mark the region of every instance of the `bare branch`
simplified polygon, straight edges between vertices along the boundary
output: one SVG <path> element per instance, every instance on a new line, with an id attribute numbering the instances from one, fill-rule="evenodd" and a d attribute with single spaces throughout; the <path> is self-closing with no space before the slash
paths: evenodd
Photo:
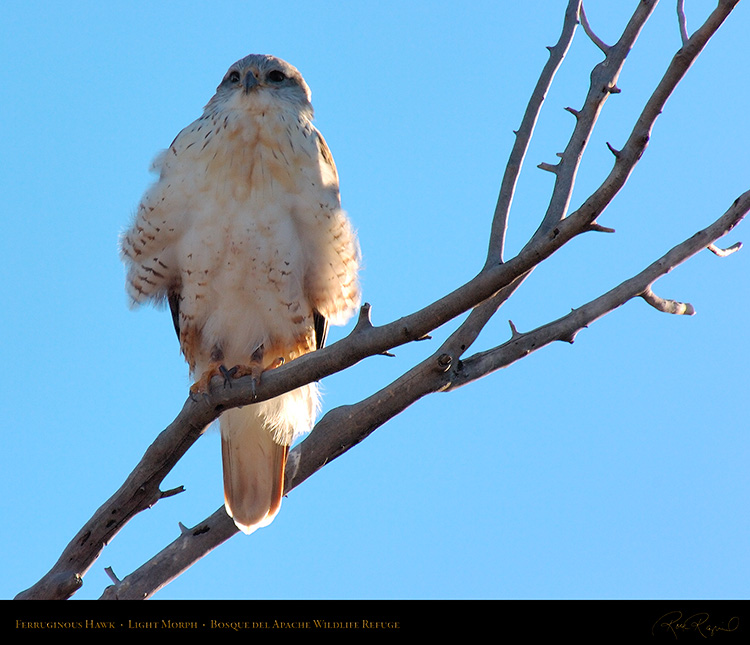
<path id="1" fill-rule="evenodd" d="M 643 154 L 648 144 L 654 123 L 663 110 L 667 100 L 711 37 L 722 24 L 739 0 L 720 0 L 717 7 L 683 47 L 675 54 L 665 74 L 648 100 L 631 133 L 624 147 L 619 151 L 613 169 L 601 185 L 582 205 L 577 211 L 569 216 L 568 220 L 586 219 L 593 222 L 624 185 L 637 162 Z"/>
<path id="2" fill-rule="evenodd" d="M 575 128 L 556 168 L 556 177 L 551 199 L 543 220 L 537 232 L 531 240 L 532 244 L 538 236 L 545 235 L 566 217 L 578 169 L 583 155 L 601 111 L 609 95 L 617 92 L 616 84 L 628 54 L 634 45 L 645 23 L 651 15 L 656 4 L 656 0 L 645 0 L 640 2 L 625 28 L 622 35 L 616 44 L 607 48 L 604 60 L 592 69 L 589 89 L 583 106 L 577 115 Z M 631 160 L 633 166 L 636 160 Z"/>
<path id="3" fill-rule="evenodd" d="M 742 248 L 742 242 L 738 242 L 733 245 L 724 249 L 718 247 L 714 244 L 710 244 L 707 248 L 716 255 L 720 257 L 725 257 L 732 254 Z"/>
<path id="4" fill-rule="evenodd" d="M 589 226 L 589 230 L 595 232 L 610 233 L 614 233 L 616 232 L 614 228 L 602 226 L 595 222 L 592 222 Z"/>
<path id="5" fill-rule="evenodd" d="M 356 404 L 336 408 L 325 415 L 307 438 L 292 450 L 288 464 L 285 494 L 290 492 L 321 468 L 362 441 L 379 427 L 427 394 L 455 389 L 505 367 L 553 342 L 561 340 L 572 343 L 578 332 L 631 299 L 650 291 L 650 284 L 704 248 L 708 242 L 722 237 L 741 221 L 750 209 L 750 190 L 735 201 L 728 211 L 713 224 L 676 247 L 634 277 L 596 299 L 553 322 L 526 333 L 520 333 L 510 320 L 511 338 L 504 344 L 491 350 L 477 354 L 459 363 L 448 354 L 438 352 L 380 391 Z M 196 561 L 239 531 L 221 507 L 194 529 L 183 532 L 174 542 L 132 574 L 105 591 L 103 599 L 146 599 Z"/>
<path id="6" fill-rule="evenodd" d="M 180 486 L 166 491 L 163 491 L 160 495 L 160 499 L 163 499 L 185 492 L 184 486 Z"/>
<path id="7" fill-rule="evenodd" d="M 580 161 L 602 107 L 610 92 L 600 92 L 601 87 L 609 88 L 614 85 L 626 56 L 650 14 L 650 10 L 647 5 L 645 11 L 639 7 L 626 28 L 617 50 L 608 53 L 604 63 L 598 65 L 591 77 L 591 85 L 582 110 L 578 111 L 568 108 L 576 117 L 576 124 L 565 152 L 557 154 L 562 160 L 554 165 L 545 163 L 539 164 L 540 168 L 556 175 L 555 185 L 548 209 L 537 231 L 524 248 L 524 252 L 534 246 L 541 237 L 549 233 L 556 223 L 563 219 L 567 210 Z M 465 322 L 446 342 L 443 347 L 447 351 L 466 351 L 474 342 L 483 328 L 499 308 L 509 298 L 528 276 L 528 272 L 515 279 L 491 298 L 473 310 Z M 556 71 L 568 50 L 574 34 L 581 5 L 575 2 L 569 2 L 560 39 L 556 45 L 550 49 L 551 56 L 530 101 L 524 121 L 536 120 L 542 99 L 546 93 Z M 503 203 L 502 219 L 503 227 L 507 225 L 507 209 L 511 205 L 509 201 Z M 485 271 L 491 266 L 492 255 L 488 254 Z M 506 179 L 515 166 L 509 164 L 506 174 Z"/>
<path id="8" fill-rule="evenodd" d="M 689 303 L 682 303 L 674 300 L 664 299 L 654 294 L 649 286 L 640 295 L 647 303 L 661 312 L 678 315 L 695 315 L 695 308 Z"/>
<path id="9" fill-rule="evenodd" d="M 631 299 L 650 292 L 650 286 L 658 279 L 733 229 L 750 211 L 750 190 L 737 199 L 725 213 L 711 225 L 675 247 L 641 272 L 608 292 L 553 322 L 526 333 L 513 335 L 509 341 L 498 347 L 463 360 L 461 369 L 457 370 L 449 390 L 462 386 L 499 369 L 504 368 L 533 352 L 555 341 L 562 340 L 570 342 L 578 332 Z M 656 308 L 669 313 L 689 313 L 687 309 L 683 311 L 673 311 L 669 303 Z M 673 301 L 664 301 L 654 296 L 659 302 L 668 303 Z"/>
<path id="10" fill-rule="evenodd" d="M 570 47 L 575 31 L 581 0 L 569 0 L 565 15 L 562 31 L 557 43 L 549 49 L 550 56 L 542 71 L 528 103 L 512 150 L 506 165 L 496 206 L 493 217 L 490 241 L 485 268 L 503 261 L 505 236 L 508 224 L 509 213 L 518 179 L 541 109 L 552 82 Z"/>
<path id="11" fill-rule="evenodd" d="M 620 151 L 616 149 L 608 142 L 606 142 L 606 144 L 611 153 L 616 157 L 619 157 L 621 153 L 620 152 Z"/>
<path id="12" fill-rule="evenodd" d="M 684 0 L 677 0 L 677 10 L 679 27 L 681 38 L 683 45 L 686 44 L 689 39 L 687 28 L 687 23 L 686 16 L 684 10 Z"/>
<path id="13" fill-rule="evenodd" d="M 144 600 L 149 598 L 160 589 L 168 584 L 204 556 L 238 532 L 237 528 L 222 507 L 205 520 L 191 529 L 180 526 L 181 534 L 174 542 L 132 573 L 121 580 L 114 580 L 114 584 L 106 588 L 100 600 Z"/>
<path id="14" fill-rule="evenodd" d="M 545 162 L 540 162 L 537 167 L 542 170 L 553 173 L 553 174 L 557 174 L 559 168 L 559 164 L 552 164 Z"/>
<path id="15" fill-rule="evenodd" d="M 580 14 L 580 18 L 582 26 L 585 32 L 592 41 L 605 55 L 609 53 L 610 46 L 606 44 L 599 38 L 595 34 L 590 26 L 585 13 L 583 5 L 581 5 Z"/>
<path id="16" fill-rule="evenodd" d="M 104 568 L 104 570 L 107 575 L 113 582 L 113 583 L 117 584 L 120 582 L 113 570 L 112 567 L 109 566 Z"/>

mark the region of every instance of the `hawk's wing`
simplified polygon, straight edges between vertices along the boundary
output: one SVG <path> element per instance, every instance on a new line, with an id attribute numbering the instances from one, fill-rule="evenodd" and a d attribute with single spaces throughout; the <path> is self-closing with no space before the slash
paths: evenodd
<path id="1" fill-rule="evenodd" d="M 179 303 L 180 295 L 178 290 L 173 289 L 168 292 L 167 298 L 170 310 L 174 327 L 178 340 L 180 339 L 179 307 Z"/>
<path id="2" fill-rule="evenodd" d="M 313 315 L 315 332 L 315 343 L 318 350 L 324 347 L 327 339 L 328 327 L 328 320 L 321 314 L 317 311 L 313 311 Z"/>
<path id="3" fill-rule="evenodd" d="M 148 301 L 159 302 L 180 283 L 180 270 L 174 246 L 186 229 L 186 223 L 183 216 L 185 211 L 185 196 L 170 181 L 165 181 L 163 176 L 168 163 L 166 158 L 168 151 L 163 151 L 153 162 L 151 171 L 161 174 L 159 178 L 146 192 L 142 199 L 132 225 L 123 235 L 120 241 L 121 254 L 128 268 L 126 287 L 133 304 L 141 304 Z"/>

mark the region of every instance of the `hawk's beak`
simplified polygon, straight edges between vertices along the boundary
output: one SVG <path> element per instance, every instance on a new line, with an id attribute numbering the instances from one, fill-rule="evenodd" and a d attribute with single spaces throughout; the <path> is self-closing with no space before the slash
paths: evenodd
<path id="1" fill-rule="evenodd" d="M 244 85 L 244 89 L 245 93 L 249 93 L 252 89 L 258 85 L 258 81 L 252 72 L 248 71 L 245 78 Z"/>

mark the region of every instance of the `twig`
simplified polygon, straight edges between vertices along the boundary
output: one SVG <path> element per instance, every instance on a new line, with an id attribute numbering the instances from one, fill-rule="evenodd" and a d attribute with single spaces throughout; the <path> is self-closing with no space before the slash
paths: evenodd
<path id="1" fill-rule="evenodd" d="M 564 152 L 558 154 L 560 161 L 554 165 L 543 163 L 538 167 L 555 174 L 555 183 L 549 205 L 540 225 L 521 253 L 535 248 L 541 240 L 555 230 L 555 226 L 565 217 L 582 157 L 604 103 L 615 85 L 621 69 L 643 26 L 653 11 L 655 0 L 638 5 L 615 48 L 608 48 L 605 60 L 595 67 L 583 108 L 579 111 L 568 109 L 576 115 L 576 124 Z M 529 275 L 528 272 L 513 281 L 480 306 L 474 309 L 464 323 L 444 344 L 441 350 L 460 355 L 470 347 L 486 324 Z M 548 87 L 572 40 L 581 4 L 570 2 L 567 8 L 562 34 L 556 46 L 550 49 L 551 57 L 543 74 L 546 84 L 538 83 L 526 113 L 533 109 L 538 112 L 541 105 L 540 99 L 547 91 Z M 605 230 L 595 225 L 593 220 L 581 230 Z M 493 256 L 488 255 L 486 270 Z"/>
<path id="2" fill-rule="evenodd" d="M 554 78 L 568 51 L 576 29 L 577 17 L 582 0 L 569 0 L 566 10 L 561 33 L 557 43 L 549 49 L 550 54 L 531 95 L 519 128 L 516 132 L 515 142 L 506 165 L 497 202 L 493 216 L 490 239 L 485 268 L 503 261 L 505 237 L 507 229 L 510 209 L 518 180 L 528 148 L 546 96 Z"/>
<path id="3" fill-rule="evenodd" d="M 738 242 L 733 245 L 724 249 L 718 247 L 714 244 L 710 244 L 707 248 L 716 255 L 720 257 L 725 257 L 734 253 L 743 247 L 741 242 Z"/>
<path id="4" fill-rule="evenodd" d="M 649 285 L 640 295 L 646 302 L 659 311 L 666 313 L 678 315 L 695 315 L 695 308 L 689 303 L 682 303 L 674 300 L 664 299 L 654 294 Z"/>
<path id="5" fill-rule="evenodd" d="M 590 26 L 585 13 L 583 5 L 581 5 L 580 14 L 580 18 L 582 26 L 585 32 L 592 41 L 605 55 L 609 53 L 610 46 L 603 42 L 593 31 Z"/>
<path id="6" fill-rule="evenodd" d="M 686 16 L 684 10 L 684 0 L 677 0 L 677 10 L 679 27 L 681 38 L 683 45 L 686 44 L 689 39 L 687 28 L 687 23 Z"/>
<path id="7" fill-rule="evenodd" d="M 628 55 L 634 46 L 646 22 L 652 14 L 657 0 L 645 0 L 637 5 L 620 38 L 615 45 L 607 47 L 604 60 L 595 66 L 591 73 L 589 89 L 583 106 L 577 115 L 576 122 L 573 132 L 557 166 L 554 188 L 547 211 L 535 235 L 529 243 L 533 244 L 538 237 L 546 234 L 566 217 L 580 163 L 597 121 L 607 99 L 613 92 Z M 633 166 L 637 160 L 627 160 Z"/>
<path id="8" fill-rule="evenodd" d="M 634 298 L 650 292 L 650 286 L 658 279 L 702 250 L 709 244 L 730 232 L 750 212 L 750 190 L 737 199 L 727 211 L 712 224 L 678 245 L 638 274 L 608 292 L 557 320 L 526 333 L 514 334 L 509 341 L 498 347 L 475 355 L 462 361 L 462 369 L 456 371 L 449 389 L 455 389 L 505 367 L 553 342 L 560 340 L 569 341 L 582 329 Z M 690 313 L 687 305 L 683 311 L 679 311 L 679 307 L 661 306 L 661 303 L 671 303 L 655 297 L 660 304 L 657 309 L 670 313 Z"/>
<path id="9" fill-rule="evenodd" d="M 121 582 L 120 581 L 115 574 L 112 568 L 113 567 L 107 566 L 104 570 L 107 575 L 113 583 L 117 584 Z"/>
<path id="10" fill-rule="evenodd" d="M 740 0 L 720 0 L 716 8 L 690 39 L 673 57 L 665 73 L 644 107 L 626 143 L 616 156 L 614 165 L 610 173 L 602 183 L 578 209 L 569 216 L 568 220 L 576 220 L 582 218 L 588 221 L 594 221 L 624 185 L 633 169 L 647 147 L 655 121 L 662 112 L 669 97 L 700 53 L 710 38 L 718 29 Z M 567 225 L 570 221 L 562 223 Z"/>

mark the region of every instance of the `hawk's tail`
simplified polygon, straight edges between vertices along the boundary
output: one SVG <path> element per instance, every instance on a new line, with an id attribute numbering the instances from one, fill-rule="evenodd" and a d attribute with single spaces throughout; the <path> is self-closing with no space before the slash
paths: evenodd
<path id="1" fill-rule="evenodd" d="M 275 441 L 273 433 L 267 428 L 265 416 L 259 404 L 225 411 L 220 419 L 225 499 L 226 510 L 240 530 L 248 534 L 271 523 L 280 509 L 284 488 L 284 476 L 288 447 Z"/>

